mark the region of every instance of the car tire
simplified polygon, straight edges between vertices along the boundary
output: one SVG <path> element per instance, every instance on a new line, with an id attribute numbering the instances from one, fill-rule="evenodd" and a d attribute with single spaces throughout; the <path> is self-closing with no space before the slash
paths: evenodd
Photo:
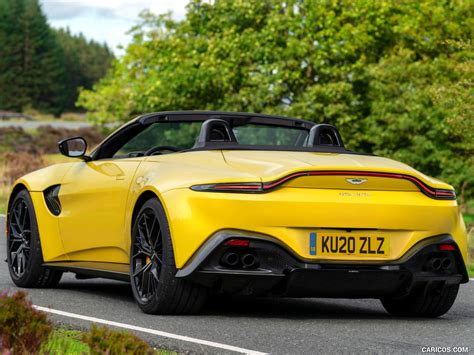
<path id="1" fill-rule="evenodd" d="M 382 304 L 389 313 L 396 316 L 409 317 L 423 317 L 432 318 L 444 315 L 452 306 L 457 296 L 460 285 L 457 284 L 453 285 L 447 285 L 440 287 L 426 287 L 415 289 L 406 297 L 395 299 L 382 299 Z"/>
<path id="2" fill-rule="evenodd" d="M 49 288 L 56 287 L 60 281 L 62 275 L 61 271 L 54 270 L 43 267 L 43 257 L 41 244 L 34 206 L 29 193 L 25 190 L 21 190 L 12 200 L 8 215 L 7 260 L 9 270 L 12 280 L 17 286 L 25 288 Z"/>
<path id="3" fill-rule="evenodd" d="M 194 314 L 200 311 L 208 296 L 208 290 L 204 287 L 179 278 L 175 277 L 177 270 L 175 264 L 174 254 L 169 227 L 165 212 L 158 199 L 154 198 L 144 203 L 135 217 L 132 232 L 132 245 L 130 255 L 130 270 L 131 284 L 134 297 L 139 306 L 147 314 Z M 145 236 L 149 231 L 149 237 Z"/>

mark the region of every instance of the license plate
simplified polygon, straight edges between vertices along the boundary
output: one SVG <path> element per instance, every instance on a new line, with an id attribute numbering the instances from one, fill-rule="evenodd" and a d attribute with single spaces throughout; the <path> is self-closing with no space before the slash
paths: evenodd
<path id="1" fill-rule="evenodd" d="M 389 255 L 389 237 L 385 236 L 380 236 L 369 234 L 333 233 L 315 232 L 310 234 L 310 255 L 319 256 L 347 256 L 370 257 L 383 257 Z"/>

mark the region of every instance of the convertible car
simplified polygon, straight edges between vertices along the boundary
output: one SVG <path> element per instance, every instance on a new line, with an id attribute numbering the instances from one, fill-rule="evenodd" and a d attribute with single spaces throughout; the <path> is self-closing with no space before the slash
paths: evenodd
<path id="1" fill-rule="evenodd" d="M 59 141 L 59 152 L 77 160 L 48 167 L 22 177 L 14 184 L 8 204 L 7 227 L 7 261 L 13 282 L 20 287 L 55 287 L 64 271 L 75 273 L 78 279 L 101 277 L 130 282 L 135 300 L 144 312 L 155 314 L 197 313 L 210 295 L 238 295 L 303 297 L 377 298 L 389 313 L 399 316 L 435 317 L 446 313 L 455 301 L 460 284 L 466 282 L 467 236 L 452 187 L 398 162 L 369 154 L 356 153 L 345 148 L 340 134 L 334 126 L 297 119 L 248 113 L 208 112 L 154 112 L 136 118 L 113 133 L 87 156 L 87 142 L 79 136 Z"/>

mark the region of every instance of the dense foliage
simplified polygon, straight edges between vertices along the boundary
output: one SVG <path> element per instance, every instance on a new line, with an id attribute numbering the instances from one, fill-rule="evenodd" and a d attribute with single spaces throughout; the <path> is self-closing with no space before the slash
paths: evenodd
<path id="1" fill-rule="evenodd" d="M 390 156 L 413 165 L 428 174 L 446 179 L 466 194 L 472 196 L 474 191 L 473 100 L 473 59 L 474 3 L 468 0 L 376 1 L 247 0 L 235 1 L 218 0 L 211 2 L 195 0 L 188 5 L 186 19 L 177 23 L 168 15 L 155 16 L 145 12 L 141 24 L 132 31 L 134 39 L 108 76 L 91 91 L 83 91 L 79 102 L 91 111 L 90 117 L 96 122 L 124 121 L 139 113 L 162 110 L 211 109 L 275 113 L 335 124 L 339 127 L 349 148 Z"/>
<path id="2" fill-rule="evenodd" d="M 54 154 L 58 154 L 57 142 L 65 137 L 80 136 L 84 137 L 87 141 L 89 145 L 89 150 L 93 148 L 104 138 L 104 134 L 95 128 L 83 128 L 75 130 L 69 129 L 59 129 L 45 126 L 39 128 L 33 132 L 24 130 L 20 128 L 0 128 L 0 201 L 2 191 L 9 192 L 12 183 L 20 177 L 30 172 L 60 161 L 51 161 L 49 155 Z"/>
<path id="3" fill-rule="evenodd" d="M 0 0 L 0 110 L 8 110 L 21 111 L 26 107 L 30 107 L 59 115 L 65 110 L 74 110 L 79 87 L 91 88 L 94 82 L 104 76 L 114 56 L 106 46 L 92 41 L 87 41 L 81 36 L 75 36 L 66 31 L 57 31 L 50 28 L 38 0 Z"/>
<path id="4" fill-rule="evenodd" d="M 99 327 L 93 323 L 89 333 L 85 334 L 83 340 L 89 346 L 91 354 L 136 354 L 140 355 L 153 354 L 154 352 L 150 346 L 136 336 L 130 333 L 113 331 L 105 327 Z"/>
<path id="5" fill-rule="evenodd" d="M 47 339 L 52 329 L 52 325 L 45 314 L 34 309 L 30 300 L 28 300 L 24 292 L 19 291 L 10 296 L 5 292 L 0 293 L 0 353 L 5 354 L 13 353 L 14 354 L 30 354 L 37 353 L 40 348 L 42 343 Z"/>
<path id="6" fill-rule="evenodd" d="M 74 331 L 63 329 L 54 329 L 52 322 L 48 319 L 47 314 L 35 309 L 25 292 L 19 291 L 10 294 L 6 291 L 0 291 L 0 354 L 95 354 L 155 354 L 154 350 L 145 342 L 131 333 L 117 332 L 105 327 L 99 327 L 93 324 L 89 332 Z"/>
<path id="7" fill-rule="evenodd" d="M 67 69 L 63 78 L 65 86 L 65 107 L 69 110 L 74 109 L 79 93 L 79 88 L 91 89 L 96 82 L 104 76 L 109 68 L 114 57 L 112 53 L 106 45 L 98 43 L 92 40 L 87 40 L 82 34 L 76 35 L 71 34 L 68 30 L 59 29 L 54 31 L 64 54 L 65 64 Z"/>

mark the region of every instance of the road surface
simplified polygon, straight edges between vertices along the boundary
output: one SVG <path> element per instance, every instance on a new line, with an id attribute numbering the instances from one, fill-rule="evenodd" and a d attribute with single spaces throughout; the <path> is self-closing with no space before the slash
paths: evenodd
<path id="1" fill-rule="evenodd" d="M 10 121 L 6 120 L 4 121 L 0 121 L 0 128 L 13 127 L 21 128 L 26 129 L 36 129 L 42 126 L 50 126 L 54 128 L 61 129 L 61 128 L 66 129 L 75 129 L 91 127 L 91 124 L 87 122 L 71 121 L 14 121 Z"/>
<path id="2" fill-rule="evenodd" d="M 462 286 L 456 303 L 448 314 L 438 319 L 413 319 L 395 318 L 388 315 L 377 300 L 280 299 L 258 299 L 250 300 L 243 298 L 224 301 L 213 301 L 199 316 L 155 316 L 143 314 L 135 304 L 128 284 L 103 279 L 77 280 L 70 274 L 65 274 L 58 289 L 32 289 L 28 292 L 34 304 L 79 315 L 93 317 L 164 332 L 171 333 L 170 338 L 139 331 L 138 335 L 155 346 L 193 353 L 231 353 L 235 350 L 243 352 L 250 351 L 277 354 L 301 354 L 345 352 L 384 353 L 421 353 L 424 346 L 467 347 L 474 353 L 474 281 Z M 89 327 L 91 322 L 54 314 L 53 319 L 69 326 L 80 329 Z M 0 264 L 0 289 L 16 289 L 10 279 L 6 263 Z M 3 261 L 5 257 L 4 218 L 0 218 L 0 254 Z M 219 343 L 221 347 L 202 343 L 207 341 Z M 193 341 L 186 341 L 178 336 L 193 337 Z M 236 347 L 229 350 L 226 345 Z"/>

